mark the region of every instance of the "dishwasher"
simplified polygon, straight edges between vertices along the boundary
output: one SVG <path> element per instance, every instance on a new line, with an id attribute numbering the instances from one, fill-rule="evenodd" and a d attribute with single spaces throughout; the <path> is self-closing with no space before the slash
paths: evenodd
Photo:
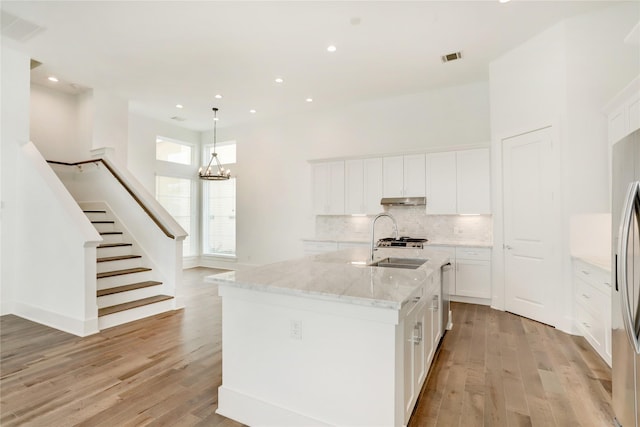
<path id="1" fill-rule="evenodd" d="M 441 266 L 441 294 L 442 298 L 441 321 L 441 336 L 443 337 L 446 330 L 450 330 L 452 327 L 452 323 L 450 307 L 450 288 L 453 271 L 452 270 L 452 264 L 449 262 Z"/>

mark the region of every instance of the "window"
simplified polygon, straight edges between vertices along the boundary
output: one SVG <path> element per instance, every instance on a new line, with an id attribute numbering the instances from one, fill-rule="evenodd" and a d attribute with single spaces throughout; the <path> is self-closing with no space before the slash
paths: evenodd
<path id="1" fill-rule="evenodd" d="M 189 144 L 163 137 L 156 137 L 156 160 L 158 160 L 186 165 L 191 165 L 193 162 L 192 146 Z"/>
<path id="2" fill-rule="evenodd" d="M 203 254 L 226 256 L 235 256 L 236 252 L 236 178 L 223 181 L 203 181 Z M 217 144 L 216 151 L 222 164 L 233 171 L 233 166 L 236 162 L 236 146 L 235 142 Z M 213 146 L 206 146 L 203 155 L 209 159 L 213 150 Z"/>
<path id="3" fill-rule="evenodd" d="M 156 198 L 160 203 L 184 229 L 188 234 L 183 243 L 183 256 L 193 256 L 198 255 L 198 231 L 199 225 L 197 203 L 197 174 L 194 158 L 196 144 L 171 139 L 157 135 L 156 140 Z"/>
<path id="4" fill-rule="evenodd" d="M 194 229 L 197 224 L 197 220 L 193 217 L 196 211 L 192 208 L 193 200 L 192 196 L 193 192 L 193 182 L 191 179 L 165 176 L 156 176 L 156 198 L 160 203 L 189 234 L 185 239 L 183 243 L 183 256 L 195 255 L 194 246 L 192 243 L 192 236 L 195 236 Z"/>

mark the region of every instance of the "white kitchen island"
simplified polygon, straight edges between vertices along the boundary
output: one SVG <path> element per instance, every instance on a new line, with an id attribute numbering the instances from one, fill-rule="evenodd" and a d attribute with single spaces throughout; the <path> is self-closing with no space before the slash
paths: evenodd
<path id="1" fill-rule="evenodd" d="M 441 266 L 448 262 L 447 254 L 431 249 L 380 249 L 375 252 L 375 260 L 392 257 L 429 259 L 416 270 L 369 266 L 369 251 L 365 248 L 354 248 L 260 267 L 210 276 L 207 280 L 218 284 L 222 303 L 222 337 L 223 377 L 218 396 L 218 413 L 250 426 L 309 426 L 338 425 L 361 426 L 399 426 L 407 424 L 441 336 Z"/>

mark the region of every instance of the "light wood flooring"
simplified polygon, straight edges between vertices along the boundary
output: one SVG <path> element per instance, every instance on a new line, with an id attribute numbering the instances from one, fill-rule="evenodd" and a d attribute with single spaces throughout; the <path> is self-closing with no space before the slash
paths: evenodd
<path id="1" fill-rule="evenodd" d="M 11 315 L 0 317 L 0 426 L 209 426 L 232 427 L 241 425 L 216 414 L 217 388 L 221 383 L 221 329 L 220 302 L 215 285 L 203 282 L 203 278 L 218 271 L 198 268 L 185 271 L 182 291 L 186 309 L 109 329 L 87 338 L 79 338 Z M 483 306 L 453 303 L 454 329 L 446 335 L 431 373 L 410 423 L 410 427 L 425 426 L 559 426 L 599 427 L 613 424 L 610 402 L 610 370 L 581 337 L 572 337 L 547 326 Z"/>

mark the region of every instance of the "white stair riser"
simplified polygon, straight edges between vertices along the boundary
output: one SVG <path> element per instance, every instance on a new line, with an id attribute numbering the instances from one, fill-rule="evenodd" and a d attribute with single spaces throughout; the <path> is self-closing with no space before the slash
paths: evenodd
<path id="1" fill-rule="evenodd" d="M 98 328 L 101 330 L 147 317 L 176 309 L 175 308 L 175 298 L 147 305 L 133 309 L 99 317 L 98 324 Z"/>
<path id="2" fill-rule="evenodd" d="M 97 258 L 106 257 L 121 256 L 128 255 L 132 255 L 132 246 L 117 246 L 119 247 L 97 248 Z"/>
<path id="3" fill-rule="evenodd" d="M 97 279 L 97 289 L 100 290 L 105 289 L 146 281 L 153 280 L 157 280 L 152 275 L 152 271 L 146 271 L 144 272 L 127 274 L 103 278 Z"/>
<path id="4" fill-rule="evenodd" d="M 98 232 L 118 231 L 120 231 L 115 228 L 115 224 L 113 223 L 91 223 Z"/>
<path id="5" fill-rule="evenodd" d="M 123 235 L 121 234 L 107 234 L 105 235 L 101 235 L 102 239 L 103 237 L 103 242 L 101 243 L 123 243 Z"/>
<path id="6" fill-rule="evenodd" d="M 107 213 L 89 213 L 85 212 L 85 214 L 88 218 L 90 221 L 99 220 L 106 220 L 110 219 Z"/>
<path id="7" fill-rule="evenodd" d="M 161 292 L 162 285 L 157 285 L 155 286 L 151 286 L 144 288 L 98 297 L 97 302 L 98 308 L 102 308 L 145 298 L 160 294 Z"/>
<path id="8" fill-rule="evenodd" d="M 129 259 L 113 261 L 97 262 L 97 273 L 119 270 L 127 269 L 131 268 L 142 267 L 142 258 L 133 258 Z"/>

